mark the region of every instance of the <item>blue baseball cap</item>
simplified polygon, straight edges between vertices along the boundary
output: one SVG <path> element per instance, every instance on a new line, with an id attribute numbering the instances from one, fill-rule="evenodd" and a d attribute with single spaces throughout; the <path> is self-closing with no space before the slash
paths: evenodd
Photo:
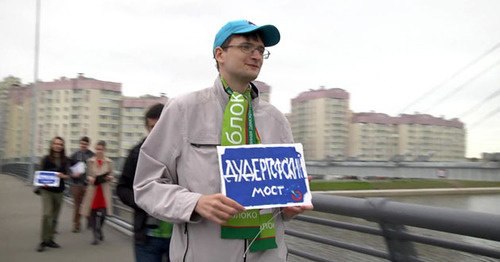
<path id="1" fill-rule="evenodd" d="M 268 25 L 258 26 L 251 22 L 246 20 L 237 20 L 233 21 L 230 21 L 219 30 L 215 37 L 213 49 L 214 56 L 216 47 L 221 46 L 231 35 L 236 34 L 244 34 L 252 32 L 259 32 L 262 34 L 264 46 L 267 47 L 276 45 L 280 40 L 280 35 L 279 31 L 276 27 L 272 25 Z"/>

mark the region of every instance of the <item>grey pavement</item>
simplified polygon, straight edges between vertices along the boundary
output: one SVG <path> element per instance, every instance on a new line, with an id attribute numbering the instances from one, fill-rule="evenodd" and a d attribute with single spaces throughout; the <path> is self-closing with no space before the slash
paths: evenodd
<path id="1" fill-rule="evenodd" d="M 83 230 L 79 233 L 72 233 L 72 205 L 64 202 L 59 219 L 58 233 L 55 237 L 55 241 L 62 246 L 58 249 L 50 248 L 41 253 L 36 251 L 36 247 L 40 243 L 41 199 L 32 192 L 33 187 L 16 177 L 8 175 L 0 174 L 0 262 L 18 262 L 43 261 L 57 262 L 68 261 L 77 262 L 81 261 L 130 262 L 134 261 L 132 239 L 128 236 L 115 230 L 107 224 L 104 225 L 104 241 L 96 246 L 91 245 L 92 234 L 90 230 Z"/>

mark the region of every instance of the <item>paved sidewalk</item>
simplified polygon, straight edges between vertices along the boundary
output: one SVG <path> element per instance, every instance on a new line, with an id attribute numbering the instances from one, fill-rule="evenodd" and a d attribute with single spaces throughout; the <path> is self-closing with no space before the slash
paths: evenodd
<path id="1" fill-rule="evenodd" d="M 40 241 L 41 206 L 41 198 L 32 192 L 32 186 L 27 185 L 19 179 L 13 176 L 0 174 L 0 262 L 28 262 L 35 261 L 46 262 L 78 261 L 86 262 L 91 261 L 98 262 L 102 261 L 109 262 L 133 262 L 133 247 L 131 238 L 111 228 L 108 223 L 104 225 L 104 233 L 105 239 L 100 245 L 94 246 L 90 244 L 92 237 L 91 231 L 85 229 L 80 233 L 72 233 L 72 206 L 64 202 L 59 219 L 58 232 L 55 241 L 63 247 L 56 249 L 49 248 L 40 253 L 35 251 Z"/>

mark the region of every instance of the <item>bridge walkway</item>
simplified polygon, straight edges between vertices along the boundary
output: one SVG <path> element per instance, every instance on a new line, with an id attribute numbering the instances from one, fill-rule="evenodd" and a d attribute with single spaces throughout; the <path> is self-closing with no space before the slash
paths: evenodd
<path id="1" fill-rule="evenodd" d="M 36 248 L 40 241 L 41 205 L 40 197 L 34 194 L 30 185 L 13 176 L 0 174 L 0 262 L 28 262 L 32 261 L 47 262 L 69 261 L 76 262 L 100 261 L 113 262 L 134 262 L 132 238 L 111 228 L 108 223 L 104 225 L 104 232 L 105 240 L 97 246 L 91 245 L 92 234 L 90 230 L 83 230 L 79 233 L 72 233 L 72 205 L 64 202 L 59 219 L 58 232 L 54 240 L 63 247 L 57 249 L 49 248 L 42 252 L 37 252 Z"/>

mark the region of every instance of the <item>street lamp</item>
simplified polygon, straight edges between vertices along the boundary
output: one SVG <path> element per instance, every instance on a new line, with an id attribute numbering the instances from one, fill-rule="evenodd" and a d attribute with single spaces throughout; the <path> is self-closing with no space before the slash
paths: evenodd
<path id="1" fill-rule="evenodd" d="M 33 94 L 32 117 L 31 140 L 30 156 L 31 156 L 29 172 L 28 177 L 28 181 L 31 181 L 35 171 L 35 153 L 34 146 L 35 148 L 35 143 L 37 116 L 37 90 L 38 74 L 39 52 L 40 18 L 40 14 L 41 0 L 36 0 L 36 13 L 35 36 L 35 46 L 34 69 L 34 73 Z"/>

